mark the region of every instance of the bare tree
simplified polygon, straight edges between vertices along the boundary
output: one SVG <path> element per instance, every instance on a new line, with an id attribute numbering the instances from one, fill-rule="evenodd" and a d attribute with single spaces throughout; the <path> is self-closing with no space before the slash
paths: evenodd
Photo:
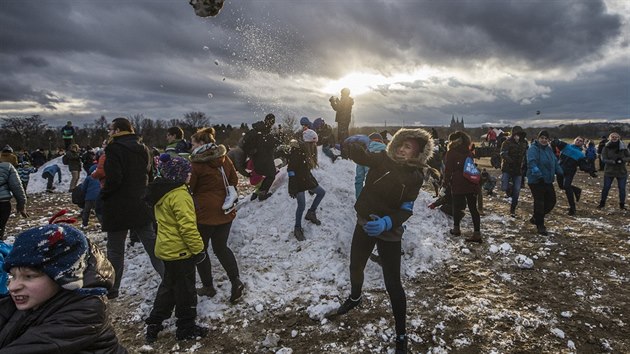
<path id="1" fill-rule="evenodd" d="M 33 115 L 29 117 L 14 117 L 2 118 L 3 140 L 20 148 L 26 148 L 35 143 L 39 143 L 39 139 L 43 136 L 47 128 L 47 124 L 44 123 L 40 115 Z"/>

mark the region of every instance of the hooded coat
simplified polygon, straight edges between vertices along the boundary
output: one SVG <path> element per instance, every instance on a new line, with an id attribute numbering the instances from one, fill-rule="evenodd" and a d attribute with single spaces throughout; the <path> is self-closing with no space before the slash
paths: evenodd
<path id="1" fill-rule="evenodd" d="M 627 177 L 628 173 L 626 165 L 630 160 L 630 152 L 625 144 L 620 140 L 616 143 L 609 141 L 602 150 L 602 159 L 605 164 L 604 171 L 604 176 L 609 177 L 615 177 L 620 178 Z M 622 161 L 622 163 L 617 163 L 618 159 Z"/>
<path id="2" fill-rule="evenodd" d="M 276 172 L 276 168 L 274 162 L 274 152 L 279 143 L 275 136 L 271 135 L 271 126 L 264 121 L 260 121 L 253 124 L 252 127 L 254 132 L 247 134 L 252 134 L 253 143 L 250 143 L 256 147 L 250 157 L 253 161 L 256 173 L 263 176 L 274 176 Z"/>
<path id="3" fill-rule="evenodd" d="M 152 216 L 149 206 L 145 203 L 144 199 L 152 168 L 149 149 L 141 142 L 139 137 L 131 132 L 115 136 L 105 149 L 106 158 L 104 162 L 104 170 L 106 177 L 104 186 L 101 190 L 101 198 L 103 202 L 103 231 L 120 231 L 142 226 L 152 221 Z"/>
<path id="4" fill-rule="evenodd" d="M 473 155 L 468 146 L 466 146 L 461 138 L 459 138 L 450 142 L 445 157 L 444 183 L 449 187 L 453 195 L 460 195 L 479 192 L 479 184 L 474 184 L 464 177 L 464 163 L 467 157 L 473 158 Z"/>
<path id="5" fill-rule="evenodd" d="M 235 167 L 232 162 L 226 155 L 226 149 L 224 145 L 213 145 L 212 147 L 200 153 L 193 152 L 191 156 L 191 163 L 192 169 L 191 178 L 189 183 L 194 202 L 197 219 L 197 223 L 205 225 L 221 225 L 231 222 L 236 216 L 236 209 L 227 214 L 221 209 L 227 195 L 226 188 L 220 168 L 222 167 L 228 181 L 228 184 L 236 187 L 238 182 L 238 178 Z"/>
<path id="6" fill-rule="evenodd" d="M 527 152 L 527 178 L 528 184 L 535 184 L 539 183 L 552 184 L 556 174 L 563 175 L 563 171 L 550 144 L 546 145 L 542 145 L 538 141 L 534 141 L 529 148 Z"/>
<path id="7" fill-rule="evenodd" d="M 360 144 L 349 144 L 348 153 L 349 157 L 358 164 L 364 165 L 369 167 L 365 185 L 354 206 L 358 217 L 357 223 L 361 224 L 371 220 L 370 216 L 375 215 L 379 217 L 390 216 L 392 223 L 392 230 L 384 232 L 377 237 L 385 241 L 400 241 L 404 230 L 402 225 L 413 213 L 413 203 L 417 198 L 424 179 L 423 168 L 427 167 L 426 162 L 433 152 L 433 142 L 429 133 L 422 129 L 406 129 L 402 128 L 395 134 L 386 151 L 375 153 L 370 153 Z M 420 152 L 418 157 L 407 160 L 403 160 L 396 157 L 396 152 L 406 139 L 413 139 L 417 141 L 420 147 Z"/>
<path id="8" fill-rule="evenodd" d="M 526 133 L 520 126 L 513 126 L 510 137 L 502 143 L 500 155 L 502 160 L 501 167 L 501 171 L 512 176 L 522 176 L 522 167 L 527 152 L 528 146 L 526 139 L 525 141 Z M 519 137 L 518 143 L 514 138 L 517 134 Z"/>

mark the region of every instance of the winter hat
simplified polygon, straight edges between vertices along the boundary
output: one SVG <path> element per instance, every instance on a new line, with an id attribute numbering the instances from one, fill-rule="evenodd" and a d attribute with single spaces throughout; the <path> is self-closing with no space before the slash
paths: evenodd
<path id="1" fill-rule="evenodd" d="M 67 224 L 51 224 L 43 226 L 32 228 L 17 235 L 11 252 L 5 259 L 3 268 L 8 273 L 12 267 L 30 267 L 40 270 L 52 279 L 64 289 L 71 290 L 82 288 L 83 284 L 83 274 L 87 266 L 87 261 L 89 246 L 85 235 L 79 230 Z"/>
<path id="2" fill-rule="evenodd" d="M 178 156 L 172 157 L 168 153 L 164 153 L 160 155 L 160 160 L 159 167 L 160 173 L 163 178 L 177 182 L 185 183 L 188 177 L 191 172 L 191 166 L 190 162 L 186 159 Z"/>
<path id="3" fill-rule="evenodd" d="M 376 132 L 369 134 L 369 139 L 372 140 L 383 142 L 383 138 L 381 134 Z"/>
<path id="4" fill-rule="evenodd" d="M 547 138 L 548 140 L 550 136 L 549 133 L 545 130 L 541 130 L 543 131 L 540 131 L 537 137 L 539 138 L 543 136 Z"/>
<path id="5" fill-rule="evenodd" d="M 12 153 L 14 151 L 12 147 L 11 146 L 7 144 L 7 146 L 6 144 L 2 150 L 2 152 L 10 152 Z"/>
<path id="6" fill-rule="evenodd" d="M 313 121 L 313 129 L 317 130 L 318 129 L 322 127 L 325 123 L 324 119 L 323 119 L 320 117 Z"/>
<path id="7" fill-rule="evenodd" d="M 300 125 L 305 125 L 309 127 L 310 128 L 312 124 L 309 119 L 308 117 L 302 117 L 300 120 Z"/>
<path id="8" fill-rule="evenodd" d="M 266 115 L 264 119 L 265 123 L 270 126 L 275 124 L 275 115 L 274 115 L 271 113 L 270 113 Z"/>

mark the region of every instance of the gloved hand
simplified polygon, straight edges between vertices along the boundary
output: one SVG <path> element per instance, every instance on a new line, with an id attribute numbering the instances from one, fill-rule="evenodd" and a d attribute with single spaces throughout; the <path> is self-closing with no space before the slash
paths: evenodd
<path id="1" fill-rule="evenodd" d="M 365 148 L 362 144 L 358 143 L 351 143 L 344 147 L 344 153 L 351 159 L 358 154 L 364 153 L 365 149 Z"/>
<path id="2" fill-rule="evenodd" d="M 372 221 L 367 222 L 363 227 L 364 230 L 368 235 L 373 237 L 378 236 L 385 231 L 391 230 L 392 226 L 392 222 L 390 216 L 379 217 L 376 215 L 370 215 Z"/>
<path id="3" fill-rule="evenodd" d="M 192 256 L 193 260 L 194 260 L 195 264 L 199 264 L 205 260 L 207 255 L 208 254 L 204 251 L 201 252 L 197 254 Z"/>
<path id="4" fill-rule="evenodd" d="M 295 199 L 297 195 L 298 191 L 297 178 L 294 171 L 288 171 L 287 173 L 289 177 L 288 189 L 290 197 Z"/>
<path id="5" fill-rule="evenodd" d="M 623 164 L 623 162 L 622 158 L 619 158 L 615 160 L 616 164 Z"/>

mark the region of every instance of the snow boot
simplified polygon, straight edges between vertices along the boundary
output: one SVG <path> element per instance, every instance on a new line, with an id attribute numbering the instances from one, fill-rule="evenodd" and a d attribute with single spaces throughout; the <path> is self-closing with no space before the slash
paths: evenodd
<path id="1" fill-rule="evenodd" d="M 568 213 L 569 216 L 575 216 L 576 214 L 576 209 L 574 208 L 569 208 Z"/>
<path id="2" fill-rule="evenodd" d="M 295 227 L 294 230 L 294 237 L 299 241 L 304 241 L 305 239 L 303 231 L 304 230 L 300 227 Z"/>
<path id="3" fill-rule="evenodd" d="M 539 225 L 538 224 L 537 229 L 538 234 L 545 236 L 549 235 L 548 234 L 546 227 L 543 225 Z"/>
<path id="4" fill-rule="evenodd" d="M 404 334 L 396 336 L 396 354 L 406 354 L 407 352 L 407 348 L 408 340 L 406 334 Z"/>
<path id="5" fill-rule="evenodd" d="M 461 236 L 461 231 L 459 226 L 455 226 L 454 228 L 449 230 L 449 233 L 454 236 Z"/>
<path id="6" fill-rule="evenodd" d="M 605 208 L 605 203 L 604 201 L 600 201 L 599 205 L 597 207 L 598 209 L 602 209 Z"/>
<path id="7" fill-rule="evenodd" d="M 161 324 L 148 324 L 146 328 L 145 337 L 145 343 L 147 344 L 151 344 L 157 341 L 158 336 L 159 332 L 164 328 Z"/>
<path id="8" fill-rule="evenodd" d="M 257 192 L 253 192 L 250 198 L 250 201 L 253 201 L 257 199 L 258 198 L 258 194 Z"/>
<path id="9" fill-rule="evenodd" d="M 217 292 L 213 285 L 209 285 L 211 286 L 204 286 L 200 288 L 197 288 L 196 291 L 198 296 L 205 296 L 211 298 L 215 296 Z"/>
<path id="10" fill-rule="evenodd" d="M 272 194 L 272 193 L 265 191 L 260 191 L 258 194 L 258 199 L 259 201 L 263 201 L 269 198 Z"/>
<path id="11" fill-rule="evenodd" d="M 210 329 L 196 325 L 191 326 L 193 327 L 182 328 L 184 329 L 177 328 L 176 333 L 176 338 L 178 341 L 183 340 L 188 340 L 195 339 L 198 337 L 204 338 L 208 333 Z"/>
<path id="12" fill-rule="evenodd" d="M 306 212 L 305 219 L 309 221 L 319 226 L 320 224 L 321 226 L 321 222 L 318 218 L 317 220 L 316 212 L 314 210 L 310 210 Z"/>
<path id="13" fill-rule="evenodd" d="M 353 299 L 350 295 L 347 300 L 336 310 L 336 314 L 338 315 L 342 315 L 347 313 L 348 312 L 352 309 L 356 307 L 361 303 L 362 297 L 360 295 L 358 299 Z"/>
<path id="14" fill-rule="evenodd" d="M 242 298 L 243 295 L 244 285 L 240 280 L 239 278 L 236 278 L 232 284 L 230 300 L 230 303 L 234 304 L 235 303 Z"/>
<path id="15" fill-rule="evenodd" d="M 480 231 L 474 231 L 472 236 L 468 238 L 465 239 L 465 241 L 470 242 L 482 243 L 482 239 Z"/>
<path id="16" fill-rule="evenodd" d="M 578 202 L 579 202 L 581 197 L 582 191 L 582 189 L 577 187 L 573 187 L 574 189 L 575 197 L 575 201 Z"/>
<path id="17" fill-rule="evenodd" d="M 625 203 L 620 203 L 619 206 L 621 210 L 627 210 L 625 206 Z"/>
<path id="18" fill-rule="evenodd" d="M 238 200 L 238 194 L 235 187 L 233 186 L 228 186 L 227 189 L 227 193 L 226 197 L 222 206 L 222 208 L 225 214 L 227 214 L 234 210 L 235 207 Z"/>

